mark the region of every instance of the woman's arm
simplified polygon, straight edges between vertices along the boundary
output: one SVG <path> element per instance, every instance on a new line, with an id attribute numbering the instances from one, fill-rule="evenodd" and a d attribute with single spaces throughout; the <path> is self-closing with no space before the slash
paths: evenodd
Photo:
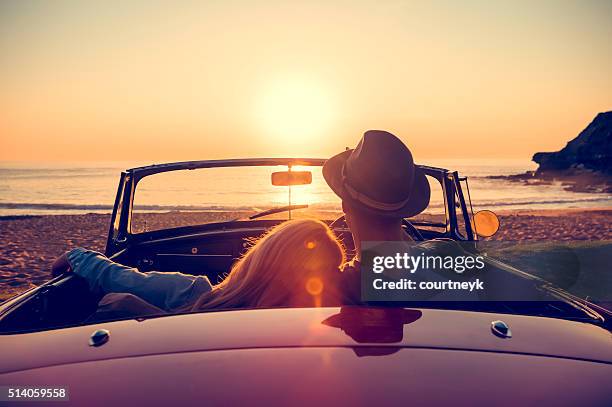
<path id="1" fill-rule="evenodd" d="M 179 308 L 196 301 L 199 296 L 211 290 L 212 285 L 206 276 L 196 276 L 179 273 L 167 273 L 155 272 L 143 273 L 133 268 L 116 263 L 99 253 L 77 247 L 59 258 L 54 265 L 53 270 L 55 272 L 68 264 L 71 270 L 88 281 L 90 289 L 95 292 L 112 293 L 128 293 L 133 294 L 162 309 L 168 311 Z"/>

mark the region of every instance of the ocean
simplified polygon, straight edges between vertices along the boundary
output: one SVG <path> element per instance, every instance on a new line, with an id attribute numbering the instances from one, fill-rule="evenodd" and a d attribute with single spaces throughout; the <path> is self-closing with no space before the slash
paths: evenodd
<path id="1" fill-rule="evenodd" d="M 58 214 L 109 213 L 113 206 L 120 173 L 124 169 L 149 164 L 140 162 L 44 163 L 0 162 L 0 216 Z M 288 203 L 287 187 L 273 187 L 270 182 L 271 171 L 284 171 L 284 167 L 261 167 L 257 168 L 238 168 L 206 169 L 195 171 L 182 171 L 145 178 L 136 189 L 135 208 L 144 211 L 199 210 L 260 210 Z M 525 185 L 521 183 L 486 178 L 492 175 L 509 175 L 535 169 L 535 164 L 527 160 L 425 160 L 420 164 L 443 167 L 454 170 L 469 177 L 470 194 L 474 208 L 495 210 L 526 209 L 612 207 L 612 194 L 581 193 L 566 191 L 560 184 L 546 185 Z M 323 181 L 319 169 L 311 167 L 313 174 L 313 185 L 292 187 L 292 204 L 307 203 L 313 207 L 338 209 L 338 200 Z M 440 188 L 432 183 L 431 210 L 443 209 Z"/>

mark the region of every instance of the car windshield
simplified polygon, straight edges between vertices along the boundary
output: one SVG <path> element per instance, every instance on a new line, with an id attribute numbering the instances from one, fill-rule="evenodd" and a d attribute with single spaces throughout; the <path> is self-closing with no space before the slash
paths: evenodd
<path id="1" fill-rule="evenodd" d="M 263 219 L 284 219 L 304 217 L 313 217 L 324 220 L 332 220 L 342 215 L 340 200 L 326 184 L 320 166 L 293 166 L 290 171 L 295 172 L 307 171 L 311 173 L 312 182 L 304 185 L 282 186 L 272 184 L 272 173 L 289 171 L 287 166 L 243 166 L 241 167 L 225 167 L 170 171 L 155 174 L 142 178 L 136 186 L 131 220 L 131 233 L 134 234 L 177 227 L 207 224 L 237 220 L 242 221 L 252 218 Z M 445 216 L 444 197 L 440 183 L 433 177 L 428 176 L 432 192 L 429 207 L 414 220 L 420 227 L 444 229 Z"/>

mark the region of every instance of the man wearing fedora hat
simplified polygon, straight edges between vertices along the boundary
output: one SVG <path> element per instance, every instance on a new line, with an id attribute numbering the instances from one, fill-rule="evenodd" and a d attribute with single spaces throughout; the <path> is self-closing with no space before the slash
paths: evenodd
<path id="1" fill-rule="evenodd" d="M 355 149 L 349 149 L 327 160 L 322 169 L 324 178 L 330 187 L 342 200 L 342 205 L 346 220 L 354 239 L 358 260 L 361 254 L 358 242 L 365 241 L 394 241 L 411 240 L 402 227 L 403 219 L 419 214 L 428 206 L 430 197 L 430 188 L 424 172 L 415 165 L 410 150 L 400 139 L 388 132 L 380 130 L 370 130 L 365 133 Z"/>
<path id="2" fill-rule="evenodd" d="M 322 169 L 323 175 L 328 185 L 342 200 L 342 206 L 346 222 L 352 234 L 356 250 L 356 257 L 347 264 L 344 271 L 356 271 L 361 257 L 361 241 L 407 241 L 412 240 L 402 227 L 403 219 L 419 214 L 428 206 L 430 197 L 430 187 L 425 175 L 414 163 L 410 149 L 398 138 L 389 132 L 380 130 L 369 130 L 364 133 L 356 148 L 347 150 L 327 160 Z M 348 272 L 351 282 L 348 295 L 354 299 L 359 298 L 358 273 Z"/>

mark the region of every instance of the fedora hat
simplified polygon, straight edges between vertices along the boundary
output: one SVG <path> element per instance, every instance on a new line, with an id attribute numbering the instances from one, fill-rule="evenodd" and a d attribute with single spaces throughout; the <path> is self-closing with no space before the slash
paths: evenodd
<path id="1" fill-rule="evenodd" d="M 409 149 L 399 138 L 388 132 L 380 130 L 370 130 L 365 132 L 356 148 L 347 150 L 327 160 L 322 169 L 323 176 L 330 187 L 342 200 L 347 202 L 352 206 L 382 216 L 407 218 L 420 213 L 428 206 L 430 197 L 430 186 L 423 171 L 414 164 L 412 155 Z"/>

